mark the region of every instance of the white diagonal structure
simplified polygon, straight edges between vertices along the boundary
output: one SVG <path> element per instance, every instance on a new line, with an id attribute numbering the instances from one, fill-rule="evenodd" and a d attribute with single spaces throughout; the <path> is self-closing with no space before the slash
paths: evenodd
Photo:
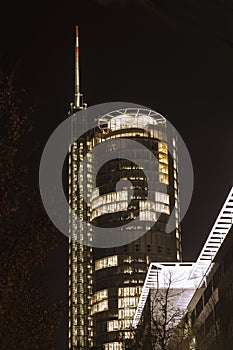
<path id="1" fill-rule="evenodd" d="M 150 289 L 163 289 L 168 287 L 168 276 L 171 276 L 169 288 L 182 290 L 176 304 L 179 309 L 185 311 L 195 291 L 200 285 L 203 278 L 207 273 L 212 264 L 214 259 L 229 231 L 232 225 L 233 217 L 233 187 L 232 187 L 206 241 L 198 257 L 196 262 L 189 263 L 187 262 L 170 262 L 158 263 L 152 262 L 149 267 L 142 291 L 132 324 L 133 327 L 137 327 L 141 317 Z"/>

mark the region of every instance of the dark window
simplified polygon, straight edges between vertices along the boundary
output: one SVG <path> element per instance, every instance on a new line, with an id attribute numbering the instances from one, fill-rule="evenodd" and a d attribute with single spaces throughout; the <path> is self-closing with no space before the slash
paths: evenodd
<path id="1" fill-rule="evenodd" d="M 224 272 L 225 272 L 229 269 L 233 262 L 233 247 L 231 247 L 231 248 L 228 252 L 224 259 Z"/>
<path id="2" fill-rule="evenodd" d="M 213 326 L 214 322 L 213 311 L 212 311 L 207 318 L 205 323 L 205 327 L 206 335 L 212 326 Z"/>
<path id="3" fill-rule="evenodd" d="M 196 309 L 196 316 L 197 318 L 199 314 L 200 314 L 203 309 L 203 302 L 202 297 L 197 304 Z"/>
<path id="4" fill-rule="evenodd" d="M 210 298 L 212 294 L 212 281 L 207 287 L 204 293 L 204 304 L 206 304 Z"/>
<path id="5" fill-rule="evenodd" d="M 220 279 L 221 281 L 222 273 L 222 265 L 220 265 L 216 271 L 213 277 L 213 285 L 214 289 L 218 286 Z"/>
<path id="6" fill-rule="evenodd" d="M 193 310 L 193 312 L 191 314 L 191 322 L 193 326 L 194 324 L 196 319 L 195 310 Z"/>

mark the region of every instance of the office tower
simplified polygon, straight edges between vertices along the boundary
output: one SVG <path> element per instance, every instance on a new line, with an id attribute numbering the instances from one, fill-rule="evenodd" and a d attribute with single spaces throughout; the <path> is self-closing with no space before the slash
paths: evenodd
<path id="1" fill-rule="evenodd" d="M 76 189 L 78 181 L 77 176 L 78 163 L 82 158 L 82 142 L 75 142 L 70 146 L 69 153 L 69 195 L 69 241 L 69 287 L 69 303 L 68 348 L 74 350 L 82 350 L 92 348 L 93 342 L 93 322 L 91 312 L 92 284 L 93 280 L 92 271 L 92 248 L 86 245 L 80 243 L 85 233 L 81 226 L 81 222 L 78 222 L 75 216 L 76 213 L 81 219 L 85 220 L 86 212 L 80 192 Z M 78 28 L 76 25 L 75 60 L 75 86 L 74 103 L 71 103 L 70 110 L 70 115 L 86 108 L 86 106 L 82 101 L 82 95 L 80 92 L 79 65 L 79 53 Z M 70 133 L 74 133 L 75 123 L 71 125 Z"/>
<path id="2" fill-rule="evenodd" d="M 80 219 L 88 223 L 87 227 L 77 222 L 70 214 L 70 222 L 71 232 L 69 258 L 69 291 L 70 295 L 69 314 L 69 349 L 91 349 L 93 343 L 93 348 L 109 350 L 124 349 L 124 340 L 131 336 L 130 329 L 149 264 L 153 261 L 181 261 L 182 257 L 179 221 L 179 201 L 177 143 L 176 136 L 167 132 L 167 123 L 165 118 L 158 113 L 149 109 L 136 107 L 111 110 L 106 114 L 98 116 L 98 125 L 84 134 L 70 147 L 69 174 L 69 199 L 71 208 L 77 213 Z M 91 239 L 93 225 L 108 229 L 125 225 L 129 223 L 128 232 L 131 238 L 130 243 L 108 248 L 93 248 L 79 244 L 75 238 L 85 235 Z M 105 143 L 105 151 L 111 154 L 113 145 L 108 145 L 107 141 L 119 140 L 124 138 L 134 141 L 137 145 L 134 150 L 134 157 L 138 162 L 120 158 L 110 160 L 100 167 L 95 180 L 93 177 L 96 160 L 90 152 L 98 145 Z M 148 223 L 147 232 L 136 240 L 132 239 L 133 234 L 145 228 L 144 223 Z M 148 189 L 148 176 L 154 180 L 154 188 Z M 74 112 L 85 107 L 78 101 L 74 106 Z M 166 233 L 166 227 L 174 223 L 174 228 L 171 233 Z M 155 172 L 153 165 L 153 157 L 157 158 L 158 166 Z M 83 195 L 85 191 L 90 205 L 86 203 Z M 145 168 L 140 167 L 140 160 L 144 161 Z M 134 223 L 135 218 L 139 219 L 139 225 Z M 117 187 L 121 180 L 121 188 Z M 121 145 L 124 149 L 124 140 Z M 83 163 L 85 157 L 87 161 Z"/>
<path id="3" fill-rule="evenodd" d="M 135 163 L 126 159 L 113 159 L 102 166 L 97 175 L 96 182 L 96 187 L 91 196 L 90 217 L 92 223 L 106 228 L 123 225 L 130 222 L 133 224 L 127 228 L 130 235 L 141 227 L 135 227 L 134 220 L 137 216 L 141 222 L 154 222 L 152 228 L 137 240 L 122 246 L 104 249 L 98 248 L 93 249 L 94 272 L 93 277 L 93 301 L 92 310 L 94 325 L 94 339 L 95 349 L 124 349 L 124 340 L 131 336 L 130 329 L 149 264 L 153 261 L 181 261 L 181 250 L 179 218 L 177 151 L 176 138 L 170 139 L 173 149 L 172 156 L 168 151 L 168 139 L 166 119 L 159 114 L 151 110 L 142 108 L 127 108 L 113 111 L 101 117 L 100 120 L 103 126 L 92 135 L 93 144 L 121 138 L 125 138 L 135 141 L 140 146 L 134 149 L 135 157 L 139 163 L 142 158 L 147 169 L 143 169 Z M 129 201 L 127 197 L 127 187 L 117 191 L 117 183 L 123 179 L 130 181 L 133 198 Z M 144 170 L 148 175 L 155 178 L 155 186 L 152 190 L 152 199 L 148 201 L 148 185 Z M 171 213 L 174 217 L 175 229 L 170 233 L 166 233 L 166 227 Z M 152 170 L 153 154 L 159 163 L 157 174 Z M 160 184 L 166 185 L 166 191 L 157 190 Z M 141 149 L 140 144 L 146 146 L 144 150 Z M 111 148 L 108 151 L 106 144 L 106 151 L 111 153 Z"/>

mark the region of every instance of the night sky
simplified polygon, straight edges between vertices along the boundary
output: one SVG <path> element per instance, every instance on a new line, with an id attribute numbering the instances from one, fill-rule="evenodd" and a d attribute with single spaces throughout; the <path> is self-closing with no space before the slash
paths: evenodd
<path id="1" fill-rule="evenodd" d="M 80 45 L 81 89 L 88 105 L 114 101 L 131 102 L 146 106 L 159 112 L 171 122 L 181 135 L 190 153 L 193 164 L 195 185 L 191 205 L 182 223 L 184 260 L 192 261 L 196 258 L 233 183 L 232 139 L 233 115 L 233 5 L 228 0 L 140 1 L 94 1 L 79 0 L 61 4 L 52 1 L 48 4 L 41 2 L 7 2 L 1 12 L 1 22 L 0 58 L 4 65 L 8 61 L 15 70 L 18 87 L 25 87 L 29 102 L 37 105 L 37 111 L 34 116 L 34 138 L 43 146 L 55 127 L 66 118 L 70 103 L 73 99 L 74 27 L 78 23 L 80 30 Z M 53 298 L 66 298 L 67 252 L 67 240 L 60 234 L 58 249 L 52 253 L 47 271 L 47 282 Z M 64 326 L 60 333 L 57 349 L 62 350 L 66 348 L 66 332 Z M 37 182 L 39 157 L 31 163 L 32 171 Z"/>

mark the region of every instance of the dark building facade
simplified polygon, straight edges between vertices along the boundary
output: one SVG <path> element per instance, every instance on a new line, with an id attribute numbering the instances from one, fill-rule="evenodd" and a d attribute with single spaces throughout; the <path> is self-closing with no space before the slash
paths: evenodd
<path id="1" fill-rule="evenodd" d="M 233 350 L 233 229 L 232 227 L 228 234 L 214 260 L 212 267 L 203 280 L 201 288 L 197 290 L 189 306 L 189 310 L 188 314 L 189 318 L 189 325 L 191 328 L 193 337 L 191 335 L 193 349 L 198 350 Z M 232 213 L 229 213 L 229 217 L 232 221 Z"/>

